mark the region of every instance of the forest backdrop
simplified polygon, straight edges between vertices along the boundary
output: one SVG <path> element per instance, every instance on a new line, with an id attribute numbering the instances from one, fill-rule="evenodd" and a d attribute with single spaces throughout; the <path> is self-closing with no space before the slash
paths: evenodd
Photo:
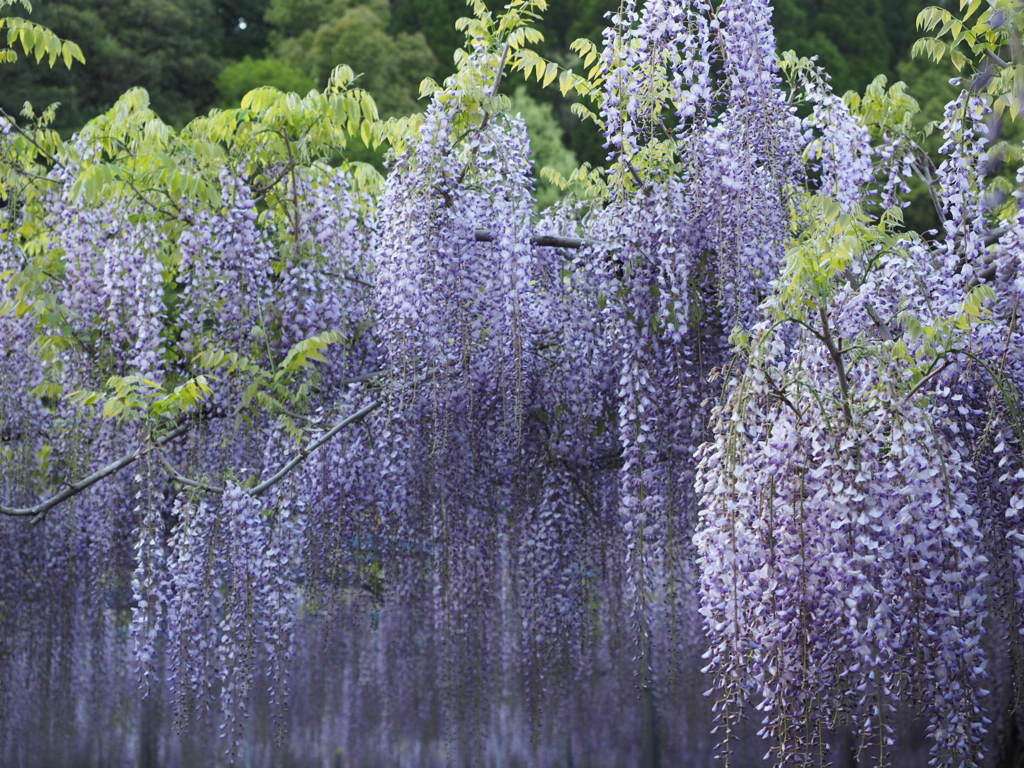
<path id="1" fill-rule="evenodd" d="M 81 44 L 89 66 L 68 71 L 36 67 L 28 59 L 5 69 L 0 107 L 16 115 L 26 100 L 38 106 L 60 101 L 55 127 L 66 136 L 109 107 L 131 86 L 145 87 L 156 111 L 168 123 L 179 127 L 214 106 L 235 106 L 245 92 L 262 84 L 300 93 L 323 87 L 334 65 L 345 62 L 362 76 L 361 85 L 372 93 L 383 116 L 395 116 L 423 108 L 417 92 L 421 77 L 432 74 L 438 81 L 452 72 L 452 55 L 462 38 L 450 23 L 466 9 L 460 0 L 120 0 L 77 0 L 39 4 L 32 19 Z M 832 77 L 836 92 L 864 88 L 880 71 L 907 81 L 926 118 L 936 120 L 954 92 L 939 71 L 910 59 L 916 14 L 929 3 L 919 0 L 774 0 L 780 50 L 794 49 L 802 55 L 816 55 Z M 556 93 L 536 86 L 518 94 L 517 105 L 530 125 L 539 162 L 569 169 L 575 160 L 597 162 L 604 156 L 596 130 L 584 129 Z M 539 26 L 545 37 L 540 52 L 570 66 L 575 57 L 568 45 L 579 37 L 597 41 L 605 24 L 604 14 L 615 7 L 613 0 L 566 0 L 554 4 Z"/>

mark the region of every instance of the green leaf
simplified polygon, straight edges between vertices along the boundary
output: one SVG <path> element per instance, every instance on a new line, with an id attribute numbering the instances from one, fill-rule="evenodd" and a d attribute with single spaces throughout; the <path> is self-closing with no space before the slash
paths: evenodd
<path id="1" fill-rule="evenodd" d="M 102 410 L 102 417 L 108 419 L 114 418 L 122 413 L 125 409 L 125 405 L 123 401 L 117 398 L 113 398 L 106 402 Z"/>

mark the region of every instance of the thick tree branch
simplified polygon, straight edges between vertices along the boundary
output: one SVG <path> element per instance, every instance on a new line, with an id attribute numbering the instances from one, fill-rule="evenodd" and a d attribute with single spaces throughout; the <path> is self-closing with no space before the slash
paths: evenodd
<path id="1" fill-rule="evenodd" d="M 362 420 L 383 405 L 383 399 L 377 399 L 339 422 L 317 439 L 303 448 L 273 475 L 262 483 L 254 487 L 249 493 L 253 496 L 260 496 L 283 479 L 310 455 L 331 440 L 343 429 Z M 165 460 L 161 462 L 173 479 L 183 484 L 210 493 L 217 494 L 225 492 L 224 487 L 213 486 L 183 475 Z"/>
<path id="2" fill-rule="evenodd" d="M 299 453 L 283 466 L 272 476 L 251 490 L 251 495 L 260 496 L 285 477 L 311 454 L 335 437 L 341 430 L 350 425 L 361 421 L 383 405 L 384 399 L 378 399 L 342 420 L 316 440 L 310 443 L 299 451 Z"/>
<path id="3" fill-rule="evenodd" d="M 190 425 L 185 423 L 159 438 L 149 445 L 143 445 L 87 476 L 71 483 L 58 493 L 35 505 L 28 507 L 14 507 L 0 504 L 0 515 L 11 517 L 30 518 L 34 524 L 40 522 L 48 511 L 138 460 L 149 449 L 162 447 L 186 433 Z M 303 448 L 272 476 L 255 487 L 251 492 L 254 497 L 263 494 L 285 477 L 310 455 L 332 439 L 344 428 L 360 421 L 380 407 L 385 401 L 378 399 L 342 420 L 321 436 Z M 161 464 L 170 477 L 179 483 L 211 493 L 221 493 L 226 489 L 189 478 L 180 472 L 161 455 Z M 375 371 L 349 379 L 346 383 L 362 382 L 380 375 L 382 371 Z"/>
<path id="4" fill-rule="evenodd" d="M 1010 66 L 1008 62 L 1003 59 L 997 54 L 989 49 L 985 49 L 984 53 L 989 58 L 990 62 L 1000 69 Z"/>
<path id="5" fill-rule="evenodd" d="M 61 503 L 130 465 L 140 458 L 150 446 L 142 445 L 132 452 L 105 466 L 84 478 L 73 482 L 60 492 L 33 506 L 20 508 L 0 505 L 0 514 L 7 516 L 31 518 L 33 523 L 41 521 L 47 512 Z M 155 446 L 162 446 L 185 434 L 189 429 L 189 424 L 183 424 L 155 441 Z"/>
<path id="6" fill-rule="evenodd" d="M 583 239 L 572 237 L 564 237 L 552 235 L 536 235 L 531 237 L 531 244 L 540 247 L 553 247 L 573 249 L 577 249 L 585 247 L 588 243 Z M 475 242 L 489 243 L 495 241 L 495 236 L 489 230 L 479 229 L 475 232 Z"/>

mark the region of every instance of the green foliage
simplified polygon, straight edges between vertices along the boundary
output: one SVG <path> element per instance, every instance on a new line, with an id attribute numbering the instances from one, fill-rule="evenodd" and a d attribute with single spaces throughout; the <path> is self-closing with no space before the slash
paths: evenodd
<path id="1" fill-rule="evenodd" d="M 227 107 L 238 105 L 245 93 L 262 86 L 269 86 L 285 92 L 305 93 L 317 87 L 312 77 L 288 62 L 275 59 L 256 59 L 246 57 L 240 61 L 233 62 L 223 69 L 217 77 L 215 82 L 220 106 Z"/>
<path id="2" fill-rule="evenodd" d="M 83 408 L 99 406 L 100 416 L 105 419 L 121 421 L 142 421 L 151 423 L 161 420 L 174 422 L 181 416 L 196 412 L 213 391 L 206 376 L 199 376 L 188 379 L 174 386 L 160 383 L 138 375 L 111 377 L 106 383 L 106 391 L 80 390 L 69 394 L 66 400 Z"/>
<path id="3" fill-rule="evenodd" d="M 201 369 L 219 372 L 226 376 L 240 377 L 244 384 L 240 401 L 242 409 L 265 410 L 278 416 L 295 437 L 301 430 L 296 421 L 296 410 L 304 410 L 308 405 L 308 396 L 315 386 L 316 374 L 315 364 L 328 362 L 324 352 L 332 346 L 344 342 L 343 334 L 330 329 L 296 343 L 276 366 L 269 369 L 262 366 L 254 359 L 232 351 L 209 348 L 194 357 L 193 362 Z"/>
<path id="4" fill-rule="evenodd" d="M 227 376 L 241 377 L 245 382 L 241 399 L 242 408 L 265 409 L 279 416 L 297 435 L 298 429 L 292 417 L 292 408 L 304 408 L 311 388 L 316 364 L 328 362 L 323 351 L 345 339 L 336 331 L 326 331 L 296 343 L 274 369 L 268 371 L 252 359 L 235 352 L 210 348 L 195 356 L 193 362 L 201 369 Z M 139 375 L 114 376 L 107 379 L 105 391 L 81 390 L 69 393 L 65 399 L 82 408 L 101 407 L 102 418 L 125 421 L 174 420 L 197 409 L 213 392 L 209 376 L 200 374 L 176 384 L 160 383 Z"/>
<path id="5" fill-rule="evenodd" d="M 18 60 L 17 48 L 20 44 L 23 53 L 39 63 L 45 58 L 51 68 L 60 58 L 69 70 L 73 61 L 85 62 L 84 55 L 77 44 L 68 40 L 63 40 L 46 27 L 19 17 L 0 17 L 0 38 L 5 44 L 7 48 L 0 48 L 0 63 L 12 63 Z"/>
<path id="6" fill-rule="evenodd" d="M 780 318 L 792 318 L 805 322 L 830 298 L 849 276 L 848 271 L 857 263 L 862 263 L 864 254 L 873 248 L 893 248 L 895 239 L 889 230 L 890 220 L 883 220 L 874 227 L 868 217 L 859 212 L 844 212 L 839 202 L 820 195 L 805 195 L 794 208 L 793 237 L 787 252 L 786 266 L 780 281 L 774 312 Z"/>
<path id="7" fill-rule="evenodd" d="M 847 95 L 846 100 L 852 111 L 871 132 L 873 137 L 877 140 L 885 136 L 909 136 L 915 131 L 915 120 L 920 111 L 919 103 L 911 94 L 904 82 L 897 82 L 890 87 L 886 75 L 879 75 L 867 86 L 863 94 L 851 93 Z"/>
<path id="8" fill-rule="evenodd" d="M 418 32 L 424 37 L 439 65 L 439 69 L 431 74 L 435 76 L 446 74 L 451 68 L 454 51 L 463 43 L 462 35 L 453 27 L 451 20 L 463 15 L 466 9 L 466 0 L 404 0 L 399 3 L 393 3 L 391 10 L 391 31 Z"/>
<path id="9" fill-rule="evenodd" d="M 388 116 L 399 116 L 417 110 L 418 85 L 423 75 L 434 75 L 439 69 L 439 64 L 422 34 L 401 32 L 389 35 L 390 11 L 387 3 L 379 0 L 356 5 L 342 0 L 273 0 L 266 16 L 274 32 L 276 56 L 321 83 L 336 65 L 344 63 L 360 74 L 361 85 L 373 95 L 382 113 Z"/>
<path id="10" fill-rule="evenodd" d="M 1017 0 L 958 0 L 959 14 L 934 5 L 922 10 L 916 22 L 923 32 L 935 34 L 920 38 L 914 45 L 913 54 L 917 57 L 927 57 L 937 63 L 947 58 L 958 73 L 965 69 L 987 70 L 983 81 L 977 85 L 993 97 L 993 107 L 1000 116 L 1005 113 L 1015 119 L 1024 115 L 1024 61 L 1006 62 L 1000 54 L 1013 47 L 1019 47 L 1024 30 L 1024 9 Z"/>
<path id="11" fill-rule="evenodd" d="M 140 85 L 150 93 L 155 110 L 173 125 L 182 125 L 211 104 L 216 93 L 212 81 L 221 68 L 218 61 L 225 34 L 213 0 L 55 0 L 36 7 L 38 22 L 52 28 L 57 35 L 75 38 L 90 63 L 67 74 L 42 70 L 20 61 L 4 71 L 4 87 L 0 91 L 0 105 L 9 112 L 17 111 L 26 100 L 38 104 L 61 103 L 54 126 L 64 134 L 84 124 L 88 118 L 110 107 L 125 90 Z"/>
<path id="12" fill-rule="evenodd" d="M 536 172 L 540 181 L 537 194 L 538 206 L 545 207 L 557 201 L 561 196 L 560 189 L 539 175 L 545 167 L 563 177 L 570 176 L 577 166 L 575 154 L 563 143 L 563 133 L 549 104 L 540 102 L 529 95 L 525 87 L 519 86 L 512 95 L 512 111 L 521 115 L 527 125 Z"/>
<path id="13" fill-rule="evenodd" d="M 499 92 L 508 70 L 525 69 L 525 62 L 542 62 L 537 66 L 545 66 L 543 59 L 526 45 L 541 41 L 542 36 L 533 24 L 546 7 L 546 0 L 511 0 L 500 15 L 493 14 L 482 0 L 473 0 L 470 4 L 473 15 L 456 20 L 456 28 L 464 34 L 465 46 L 455 51 L 456 72 L 439 85 L 429 77 L 420 84 L 420 93 L 446 103 L 454 103 L 458 107 L 454 124 L 456 132 L 466 135 L 484 125 L 493 111 L 507 111 L 511 106 L 511 100 Z M 406 132 L 416 127 L 416 120 L 405 123 Z"/>
<path id="14" fill-rule="evenodd" d="M 385 137 L 373 99 L 362 89 L 350 87 L 355 77 L 349 68 L 339 67 L 331 76 L 325 91 L 312 91 L 304 96 L 265 86 L 246 93 L 238 108 L 217 111 L 195 120 L 178 133 L 161 121 L 149 105 L 147 92 L 137 88 L 128 92 L 107 112 L 84 126 L 82 134 L 104 148 L 101 157 L 87 159 L 76 182 L 75 193 L 93 201 L 123 199 L 154 211 L 164 210 L 173 214 L 185 204 L 219 205 L 218 173 L 231 158 L 246 158 L 251 182 L 275 203 L 288 204 L 286 199 L 279 200 L 280 168 L 300 168 L 338 157 L 353 137 L 368 146 L 378 147 Z M 372 184 L 377 181 L 363 169 L 357 176 Z"/>
<path id="15" fill-rule="evenodd" d="M 70 402 L 83 408 L 94 407 L 102 403 L 101 416 L 106 419 L 115 419 L 123 421 L 141 420 L 149 417 L 174 419 L 184 414 L 194 411 L 213 391 L 206 376 L 196 376 L 170 389 L 165 389 L 160 383 L 138 375 L 110 377 L 106 384 L 106 392 L 87 390 L 81 390 L 70 393 L 66 399 Z"/>

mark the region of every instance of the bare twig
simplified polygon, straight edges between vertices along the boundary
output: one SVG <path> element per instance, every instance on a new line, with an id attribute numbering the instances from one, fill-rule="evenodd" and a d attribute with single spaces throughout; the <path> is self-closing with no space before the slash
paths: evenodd
<path id="1" fill-rule="evenodd" d="M 497 95 L 503 79 L 505 66 L 511 46 L 510 41 L 506 41 L 501 54 L 497 68 L 496 76 L 490 92 L 492 98 Z"/>
<path id="2" fill-rule="evenodd" d="M 853 420 L 850 402 L 849 384 L 842 351 L 835 341 L 832 335 L 826 309 L 823 305 L 819 310 L 819 314 L 822 324 L 822 329 L 820 337 L 825 344 L 836 368 L 842 397 L 842 406 L 845 422 L 852 427 Z"/>
<path id="3" fill-rule="evenodd" d="M 285 477 L 311 454 L 335 437 L 341 430 L 350 425 L 361 421 L 383 405 L 384 399 L 378 399 L 342 420 L 316 440 L 310 443 L 299 451 L 296 455 L 272 476 L 251 490 L 251 495 L 258 496 L 264 493 Z"/>
<path id="4" fill-rule="evenodd" d="M 956 362 L 954 358 L 949 358 L 940 366 L 932 370 L 926 375 L 904 396 L 903 401 L 906 402 L 912 399 L 931 381 Z"/>
<path id="5" fill-rule="evenodd" d="M 984 53 L 995 66 L 1001 69 L 1011 65 L 990 49 L 985 49 Z"/>
<path id="6" fill-rule="evenodd" d="M 372 283 L 350 275 L 328 271 L 323 271 L 320 273 L 326 276 L 350 282 L 369 288 L 375 287 Z"/>
<path id="7" fill-rule="evenodd" d="M 293 209 L 293 237 L 297 247 L 299 243 L 300 233 L 300 209 L 298 195 L 298 179 L 295 171 L 296 169 L 297 160 L 294 154 L 291 143 L 287 135 L 281 134 L 286 148 L 289 160 L 291 188 Z"/>
<path id="8" fill-rule="evenodd" d="M 285 164 L 279 173 L 259 188 L 254 190 L 253 197 L 254 201 L 262 200 L 285 176 L 292 172 L 295 167 L 293 160 Z"/>
<path id="9" fill-rule="evenodd" d="M 878 315 L 873 305 L 869 301 L 865 306 L 866 311 L 872 321 L 881 332 L 884 339 L 888 341 L 893 341 L 893 334 L 891 330 L 882 320 Z"/>
<path id="10" fill-rule="evenodd" d="M 33 136 L 19 125 L 11 115 L 0 107 L 0 117 L 4 117 L 10 125 L 12 129 L 28 141 L 46 158 L 57 167 L 64 168 L 63 164 L 54 156 L 41 146 Z"/>
<path id="11" fill-rule="evenodd" d="M 136 185 L 130 174 L 124 176 L 124 179 L 128 186 L 140 201 L 147 205 L 155 212 L 163 215 L 172 220 L 183 219 L 183 213 L 179 204 L 164 191 L 164 195 L 169 202 L 177 208 L 177 212 L 171 210 L 158 205 L 147 197 Z"/>
<path id="12" fill-rule="evenodd" d="M 349 384 L 360 383 L 372 380 L 384 374 L 386 370 L 380 369 L 344 379 L 338 384 L 342 386 Z"/>
<path id="13" fill-rule="evenodd" d="M 934 163 L 926 150 L 919 145 L 915 144 L 915 147 L 918 151 L 919 157 L 914 159 L 914 167 L 919 177 L 923 182 L 928 190 L 931 201 L 940 221 L 944 220 L 945 214 L 942 204 L 936 191 L 937 181 L 935 177 L 937 172 Z"/>
<path id="14" fill-rule="evenodd" d="M 13 170 L 17 173 L 28 178 L 35 180 L 58 185 L 62 183 L 55 179 L 28 171 L 18 167 L 14 167 Z"/>
<path id="15" fill-rule="evenodd" d="M 200 481 L 185 476 L 169 463 L 165 457 L 161 455 L 160 460 L 163 467 L 172 478 L 183 485 L 196 488 L 205 492 L 216 494 L 220 494 L 224 493 L 226 489 L 222 487 L 209 485 Z"/>

